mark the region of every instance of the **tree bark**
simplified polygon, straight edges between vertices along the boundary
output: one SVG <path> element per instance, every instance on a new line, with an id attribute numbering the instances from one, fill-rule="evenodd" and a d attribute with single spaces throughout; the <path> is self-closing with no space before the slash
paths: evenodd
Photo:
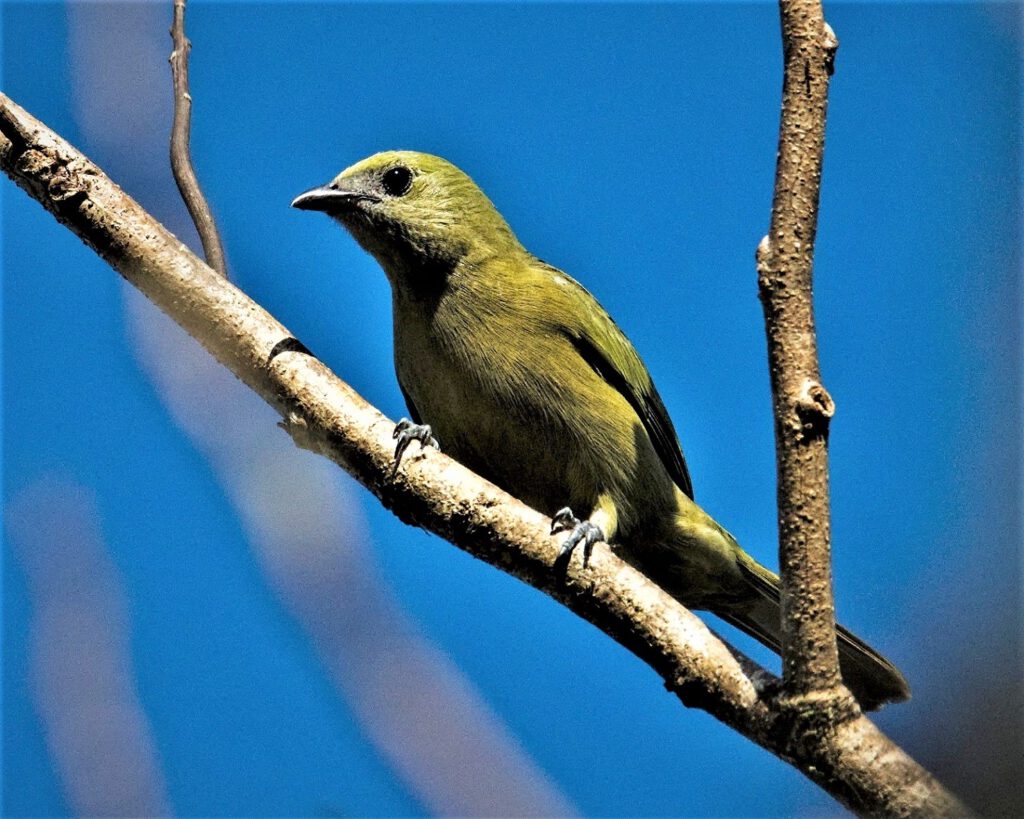
<path id="1" fill-rule="evenodd" d="M 780 0 L 780 11 L 784 58 L 783 96 L 776 177 L 769 232 L 756 251 L 760 294 L 765 317 L 774 412 L 777 461 L 777 491 L 783 639 L 783 692 L 797 713 L 816 708 L 857 708 L 841 684 L 837 653 L 830 550 L 830 509 L 828 475 L 828 432 L 835 405 L 821 381 L 813 311 L 812 276 L 829 82 L 838 42 L 823 18 L 820 0 Z"/>

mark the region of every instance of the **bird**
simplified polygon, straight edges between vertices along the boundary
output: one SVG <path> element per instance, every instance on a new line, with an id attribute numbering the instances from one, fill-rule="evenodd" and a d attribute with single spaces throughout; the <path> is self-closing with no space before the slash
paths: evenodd
<path id="1" fill-rule="evenodd" d="M 712 613 L 781 654 L 780 578 L 744 551 L 734 538 L 695 502 L 692 480 L 673 423 L 647 369 L 630 341 L 591 293 L 566 273 L 529 253 L 488 197 L 465 172 L 441 157 L 413 151 L 384 151 L 352 164 L 327 184 L 302 193 L 291 203 L 296 209 L 323 212 L 341 224 L 380 265 L 391 285 L 395 371 L 410 417 L 396 425 L 396 468 L 408 443 L 439 446 L 465 466 L 552 519 L 552 532 L 567 531 L 563 555 L 582 545 L 585 562 L 595 543 L 604 542 L 683 605 Z M 836 626 L 841 676 L 863 710 L 910 698 L 908 683 L 891 662 L 843 627 Z"/>

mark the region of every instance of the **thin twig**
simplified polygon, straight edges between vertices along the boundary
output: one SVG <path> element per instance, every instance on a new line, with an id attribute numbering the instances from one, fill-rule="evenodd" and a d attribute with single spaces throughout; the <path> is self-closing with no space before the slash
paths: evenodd
<path id="1" fill-rule="evenodd" d="M 811 696 L 818 704 L 849 698 L 840 687 L 830 556 L 830 517 L 827 440 L 834 403 L 821 382 L 812 303 L 812 270 L 824 142 L 828 89 L 837 41 L 824 20 L 820 0 L 779 0 L 784 59 L 783 97 L 776 176 L 769 234 L 760 243 L 757 253 L 760 294 L 765 317 L 774 412 L 777 457 L 779 544 L 782 593 L 784 694 L 795 702 Z"/>
<path id="2" fill-rule="evenodd" d="M 772 677 L 746 661 L 742 664 L 695 616 L 602 545 L 595 549 L 586 571 L 575 560 L 563 572 L 555 569 L 560 540 L 548 534 L 550 521 L 439 452 L 429 449 L 408 458 L 395 478 L 391 479 L 393 424 L 312 356 L 275 319 L 196 257 L 79 152 L 0 93 L 0 166 L 5 172 L 276 409 L 296 442 L 322 453 L 350 472 L 403 520 L 422 527 L 559 600 L 645 661 L 684 704 L 702 709 L 791 764 L 848 807 L 860 813 L 902 816 L 964 815 L 967 808 L 860 714 L 810 733 L 797 733 L 747 675 L 753 673 L 770 689 Z"/>
<path id="3" fill-rule="evenodd" d="M 207 264 L 223 276 L 227 277 L 227 269 L 221 239 L 207 201 L 202 192 L 195 173 L 190 154 L 190 138 L 192 101 L 189 85 L 189 56 L 191 45 L 184 31 L 185 0 L 174 0 L 173 22 L 170 32 L 174 46 L 169 61 L 171 65 L 174 90 L 174 111 L 170 144 L 170 162 L 178 188 L 199 234 Z"/>

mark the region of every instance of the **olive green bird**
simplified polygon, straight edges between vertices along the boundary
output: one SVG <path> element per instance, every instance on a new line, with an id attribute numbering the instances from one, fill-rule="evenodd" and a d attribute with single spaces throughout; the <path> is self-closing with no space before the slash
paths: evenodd
<path id="1" fill-rule="evenodd" d="M 628 339 L 590 293 L 569 276 L 528 253 L 486 195 L 466 174 L 440 157 L 397 150 L 376 154 L 346 169 L 329 184 L 303 193 L 291 204 L 298 209 L 322 211 L 339 221 L 382 266 L 392 287 L 396 371 L 412 420 L 399 423 L 397 459 L 411 440 L 435 444 L 434 434 L 452 457 L 554 520 L 553 531 L 569 530 L 565 551 L 582 544 L 586 554 L 599 539 L 614 545 L 618 553 L 687 607 L 708 610 L 779 652 L 781 620 L 779 578 L 744 552 L 730 534 L 694 503 L 692 483 L 672 422 L 647 370 Z M 866 710 L 910 696 L 905 679 L 891 663 L 845 629 L 839 628 L 839 654 L 843 679 Z"/>

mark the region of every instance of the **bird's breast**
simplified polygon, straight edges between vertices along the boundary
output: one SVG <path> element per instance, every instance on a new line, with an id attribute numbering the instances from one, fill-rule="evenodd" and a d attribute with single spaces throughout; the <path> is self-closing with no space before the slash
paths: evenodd
<path id="1" fill-rule="evenodd" d="M 445 452 L 535 508 L 549 514 L 569 501 L 579 444 L 563 411 L 572 385 L 559 382 L 556 363 L 570 352 L 567 344 L 531 325 L 527 318 L 496 309 L 480 309 L 468 314 L 458 306 L 440 304 L 430 316 L 413 305 L 395 304 L 395 363 L 399 381 L 423 422 L 431 424 Z"/>

